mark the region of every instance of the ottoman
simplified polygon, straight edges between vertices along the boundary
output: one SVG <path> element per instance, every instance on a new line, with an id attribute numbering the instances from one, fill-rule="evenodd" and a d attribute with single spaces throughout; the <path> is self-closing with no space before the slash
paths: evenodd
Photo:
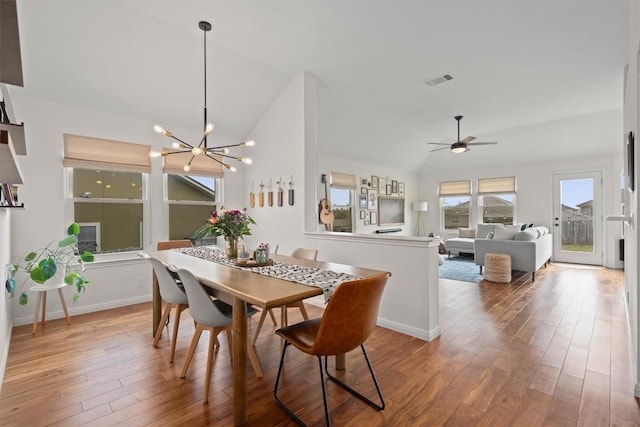
<path id="1" fill-rule="evenodd" d="M 498 283 L 511 283 L 511 258 L 509 254 L 490 253 L 486 253 L 484 258 L 485 268 L 485 280 Z"/>

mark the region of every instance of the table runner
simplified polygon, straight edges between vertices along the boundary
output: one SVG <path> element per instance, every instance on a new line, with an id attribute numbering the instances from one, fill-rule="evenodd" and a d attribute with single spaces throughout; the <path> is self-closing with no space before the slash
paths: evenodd
<path id="1" fill-rule="evenodd" d="M 356 280 L 362 278 L 359 276 L 320 269 L 316 267 L 303 266 L 278 262 L 274 261 L 272 266 L 252 267 L 244 267 L 238 266 L 232 261 L 220 250 L 209 247 L 202 246 L 198 247 L 193 247 L 173 249 L 179 252 L 232 267 L 250 271 L 260 274 L 284 280 L 321 288 L 325 299 L 325 303 L 327 303 L 336 287 L 341 283 L 345 281 Z"/>

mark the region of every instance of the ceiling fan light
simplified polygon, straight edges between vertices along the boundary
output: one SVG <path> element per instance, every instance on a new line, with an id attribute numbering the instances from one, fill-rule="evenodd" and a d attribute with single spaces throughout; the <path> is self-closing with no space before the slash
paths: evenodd
<path id="1" fill-rule="evenodd" d="M 457 143 L 452 144 L 451 149 L 452 152 L 457 154 L 460 153 L 467 151 L 467 149 L 466 145 L 459 142 L 455 142 Z"/>

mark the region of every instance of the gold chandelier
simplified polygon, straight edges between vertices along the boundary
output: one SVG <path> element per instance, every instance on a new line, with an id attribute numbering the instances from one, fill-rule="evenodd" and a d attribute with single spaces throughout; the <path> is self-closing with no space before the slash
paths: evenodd
<path id="1" fill-rule="evenodd" d="M 205 156 L 218 163 L 227 169 L 235 172 L 237 168 L 225 162 L 225 159 L 233 159 L 246 164 L 252 164 L 251 158 L 229 155 L 229 148 L 237 147 L 254 146 L 256 142 L 251 140 L 235 144 L 211 147 L 208 146 L 207 141 L 208 135 L 214 130 L 214 125 L 207 122 L 207 96 L 206 73 L 206 35 L 212 28 L 211 23 L 204 21 L 199 21 L 199 28 L 204 32 L 204 127 L 203 136 L 198 145 L 192 145 L 177 137 L 171 132 L 156 124 L 154 128 L 155 131 L 164 135 L 173 140 L 172 146 L 176 151 L 161 150 L 161 152 L 151 151 L 149 156 L 154 157 L 166 156 L 174 154 L 191 153 L 190 161 L 182 168 L 187 172 L 191 169 L 191 164 L 197 156 Z"/>

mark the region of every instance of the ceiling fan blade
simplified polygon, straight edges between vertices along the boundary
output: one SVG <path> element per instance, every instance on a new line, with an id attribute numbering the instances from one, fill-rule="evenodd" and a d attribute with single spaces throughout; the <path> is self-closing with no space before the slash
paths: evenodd
<path id="1" fill-rule="evenodd" d="M 494 145 L 499 143 L 497 142 L 473 142 L 468 145 L 478 146 L 481 145 Z"/>
<path id="2" fill-rule="evenodd" d="M 469 136 L 467 137 L 460 141 L 460 142 L 465 143 L 465 144 L 470 142 L 476 139 L 477 138 L 473 136 Z"/>
<path id="3" fill-rule="evenodd" d="M 441 151 L 442 150 L 450 149 L 449 145 L 448 147 L 444 147 L 431 150 L 429 152 Z"/>
<path id="4" fill-rule="evenodd" d="M 438 145 L 444 145 L 449 146 L 452 144 L 448 143 L 440 143 L 430 142 L 427 144 Z"/>

